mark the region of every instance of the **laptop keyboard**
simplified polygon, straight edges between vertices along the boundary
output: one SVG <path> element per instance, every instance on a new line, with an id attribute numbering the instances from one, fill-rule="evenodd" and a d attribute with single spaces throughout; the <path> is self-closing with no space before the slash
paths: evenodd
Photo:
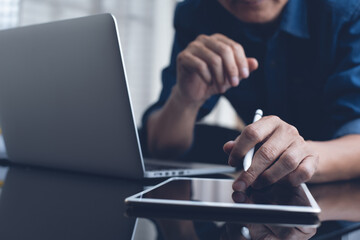
<path id="1" fill-rule="evenodd" d="M 175 170 L 184 169 L 184 167 L 177 166 L 173 166 L 169 167 L 170 166 L 164 166 L 156 164 L 146 164 L 146 170 L 149 171 L 160 171 Z"/>

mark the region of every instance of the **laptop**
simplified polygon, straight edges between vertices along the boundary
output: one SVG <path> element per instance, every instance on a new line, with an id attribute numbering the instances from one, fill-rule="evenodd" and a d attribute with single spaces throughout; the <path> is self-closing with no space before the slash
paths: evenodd
<path id="1" fill-rule="evenodd" d="M 173 161 L 153 160 L 152 165 L 161 164 L 156 166 L 156 170 L 150 171 L 142 155 L 136 125 L 134 119 L 117 30 L 116 19 L 108 13 L 92 16 L 0 31 L 0 118 L 8 159 L 14 163 L 31 165 L 136 179 L 149 178 L 220 173 L 235 171 L 231 166 L 194 163 L 177 163 Z"/>

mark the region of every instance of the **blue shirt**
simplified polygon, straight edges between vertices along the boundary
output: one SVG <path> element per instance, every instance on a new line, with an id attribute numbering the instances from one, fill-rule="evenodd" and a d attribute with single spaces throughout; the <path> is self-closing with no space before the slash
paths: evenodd
<path id="1" fill-rule="evenodd" d="M 238 114 L 248 125 L 251 121 L 257 107 L 263 109 L 265 115 L 276 115 L 288 123 L 295 126 L 305 139 L 318 140 L 326 140 L 350 134 L 360 134 L 360 0 L 289 0 L 282 12 L 274 31 L 268 32 L 260 25 L 244 23 L 237 19 L 215 0 L 188 0 L 178 4 L 175 14 L 174 26 L 176 31 L 170 64 L 162 73 L 163 88 L 159 100 L 145 112 L 143 119 L 143 127 L 150 113 L 163 106 L 170 94 L 172 88 L 176 82 L 176 56 L 192 41 L 200 34 L 210 35 L 216 33 L 221 33 L 236 41 L 242 45 L 248 57 L 255 57 L 259 62 L 259 69 L 252 73 L 249 78 L 241 81 L 238 87 L 232 88 L 222 95 L 227 98 Z M 209 113 L 218 101 L 220 94 L 210 98 L 201 108 L 198 115 L 199 120 Z"/>

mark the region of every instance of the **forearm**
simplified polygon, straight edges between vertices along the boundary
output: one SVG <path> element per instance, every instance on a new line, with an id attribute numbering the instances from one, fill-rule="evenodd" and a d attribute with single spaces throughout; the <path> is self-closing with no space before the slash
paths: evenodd
<path id="1" fill-rule="evenodd" d="M 161 157 L 175 157 L 181 154 L 189 148 L 192 144 L 194 127 L 198 111 L 201 105 L 199 104 L 195 104 L 184 101 L 177 90 L 177 86 L 175 86 L 166 104 L 159 110 L 153 113 L 149 118 L 147 124 L 148 134 L 147 138 L 149 151 L 152 156 Z"/>
<path id="2" fill-rule="evenodd" d="M 360 135 L 348 135 L 343 137 L 329 141 L 319 142 L 309 141 L 310 146 L 319 154 L 319 161 L 318 168 L 311 180 L 311 182 L 324 182 L 340 180 L 344 180 L 353 178 L 360 177 Z"/>

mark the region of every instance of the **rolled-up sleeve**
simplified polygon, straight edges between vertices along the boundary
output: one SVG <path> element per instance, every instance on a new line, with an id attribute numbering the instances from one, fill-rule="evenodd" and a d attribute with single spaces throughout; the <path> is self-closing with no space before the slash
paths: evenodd
<path id="1" fill-rule="evenodd" d="M 333 70 L 333 72 L 328 79 L 325 89 L 325 102 L 327 106 L 327 109 L 331 117 L 332 138 L 336 138 L 351 134 L 360 134 L 360 9 L 356 9 L 348 22 L 344 24 L 339 34 L 337 46 L 336 57 L 337 61 Z"/>
<path id="2" fill-rule="evenodd" d="M 356 119 L 351 121 L 343 125 L 338 129 L 337 130 L 334 135 L 333 138 L 338 138 L 346 135 L 353 134 L 360 134 L 360 119 Z"/>

